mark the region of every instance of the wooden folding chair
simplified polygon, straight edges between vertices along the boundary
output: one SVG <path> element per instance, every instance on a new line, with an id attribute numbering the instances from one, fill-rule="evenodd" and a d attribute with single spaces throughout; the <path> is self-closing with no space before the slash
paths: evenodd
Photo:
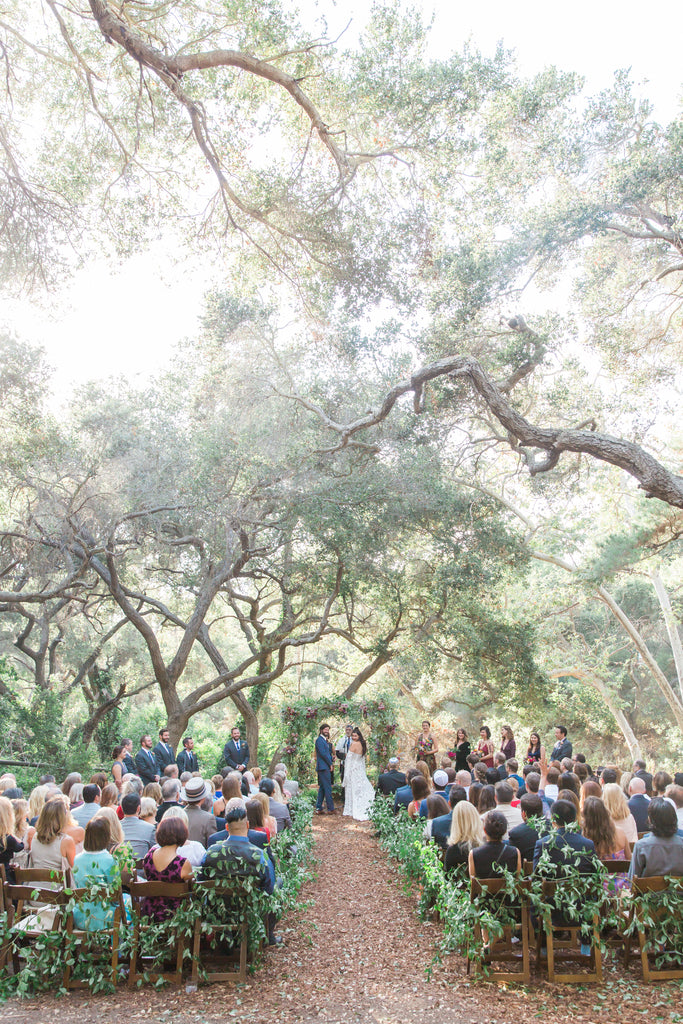
<path id="1" fill-rule="evenodd" d="M 590 956 L 581 953 L 582 935 L 580 923 L 562 919 L 555 924 L 552 919 L 553 915 L 551 907 L 555 906 L 555 913 L 562 914 L 562 879 L 552 880 L 544 879 L 542 885 L 542 897 L 547 908 L 541 921 L 537 935 L 536 948 L 536 961 L 540 964 L 543 937 L 546 943 L 548 980 L 552 983 L 601 983 L 603 978 L 598 915 L 593 915 L 591 926 Z M 589 967 L 588 971 L 571 971 L 557 972 L 556 965 L 557 960 Z M 568 933 L 568 937 L 562 937 L 561 933 Z"/>
<path id="2" fill-rule="evenodd" d="M 609 927 L 609 922 L 601 922 L 601 936 L 603 945 L 613 951 L 620 952 L 624 949 L 626 938 L 625 932 L 629 919 L 621 898 L 621 892 L 615 891 L 609 895 L 615 922 L 612 926 L 614 930 L 610 934 Z M 620 860 L 606 859 L 601 862 L 608 875 L 627 875 L 630 867 L 630 860 Z"/>
<path id="3" fill-rule="evenodd" d="M 3 888 L 8 936 L 3 951 L 4 963 L 11 957 L 15 975 L 20 972 L 22 955 L 25 949 L 24 959 L 30 958 L 30 950 L 36 940 L 47 933 L 61 933 L 64 914 L 69 897 L 64 890 L 67 880 L 67 873 L 42 869 L 15 868 L 15 883 L 5 882 Z M 63 985 L 68 968 L 65 964 L 62 980 Z"/>
<path id="4" fill-rule="evenodd" d="M 680 891 L 679 896 L 683 908 L 683 878 L 669 880 L 662 875 L 643 878 L 633 878 L 631 886 L 633 898 L 631 920 L 635 918 L 638 935 L 641 962 L 644 982 L 650 982 L 664 980 L 683 979 L 683 957 L 681 949 L 667 951 L 666 948 L 659 950 L 653 948 L 652 937 L 644 917 L 640 897 L 648 893 L 662 893 L 670 891 L 672 887 Z M 656 957 L 668 952 L 676 956 L 679 967 L 668 966 L 656 967 Z M 628 965 L 632 935 L 626 935 L 624 951 L 624 962 Z M 654 917 L 658 916 L 655 908 Z"/>
<path id="5" fill-rule="evenodd" d="M 169 918 L 167 940 L 164 949 L 158 954 L 144 955 L 140 949 L 140 932 L 145 920 L 142 914 L 142 901 L 147 898 L 161 897 L 165 899 L 186 900 L 191 897 L 191 883 L 187 881 L 173 883 L 156 881 L 147 881 L 143 882 L 131 881 L 129 887 L 131 897 L 133 920 L 133 929 L 128 982 L 128 987 L 135 987 L 139 979 L 144 978 L 152 982 L 164 981 L 178 986 L 182 980 L 184 954 L 187 944 L 187 938 L 179 928 L 173 926 L 173 920 Z M 163 970 L 164 965 L 169 959 L 175 966 L 171 969 Z M 152 962 L 146 967 L 141 967 L 139 963 L 145 959 Z"/>
<path id="6" fill-rule="evenodd" d="M 245 907 L 251 896 L 240 878 L 231 878 L 204 880 L 194 883 L 194 896 L 206 906 L 208 902 L 216 907 L 218 900 L 221 904 L 221 919 L 214 922 L 212 913 L 209 925 L 212 941 L 221 941 L 228 947 L 223 954 L 218 954 L 216 949 L 202 952 L 202 920 L 198 917 L 195 923 L 192 952 L 192 984 L 198 984 L 200 966 L 208 982 L 235 981 L 246 982 L 248 958 L 248 930 Z"/>
<path id="7" fill-rule="evenodd" d="M 507 884 L 504 878 L 497 877 L 485 879 L 471 879 L 470 894 L 472 900 L 482 896 L 490 897 L 490 902 L 493 908 L 497 898 L 503 910 L 506 922 L 514 915 L 514 923 L 503 924 L 503 935 L 498 938 L 489 934 L 486 945 L 480 923 L 475 924 L 475 944 L 484 951 L 481 958 L 471 957 L 469 947 L 467 953 L 467 973 L 473 967 L 473 974 L 484 966 L 490 968 L 499 963 L 518 966 L 516 970 L 490 970 L 488 976 L 489 980 L 508 983 L 515 982 L 526 984 L 530 983 L 529 922 L 528 895 L 530 888 L 530 879 L 518 878 L 516 890 L 517 906 L 510 906 L 506 896 Z"/>
<path id="8" fill-rule="evenodd" d="M 63 929 L 69 954 L 64 976 L 64 985 L 68 990 L 90 988 L 90 982 L 74 977 L 74 965 L 71 961 L 77 958 L 81 959 L 94 952 L 103 960 L 108 962 L 112 986 L 116 985 L 119 978 L 119 951 L 121 931 L 127 920 L 121 887 L 112 893 L 108 887 L 104 885 L 67 890 L 69 898 L 69 907 L 64 919 Z M 89 914 L 88 904 L 101 903 L 111 904 L 112 919 L 106 926 L 94 928 L 77 928 L 74 913 L 80 906 L 85 917 Z"/>

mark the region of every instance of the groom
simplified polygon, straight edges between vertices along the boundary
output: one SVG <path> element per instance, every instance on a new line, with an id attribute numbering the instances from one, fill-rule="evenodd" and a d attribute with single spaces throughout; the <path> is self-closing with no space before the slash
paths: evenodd
<path id="1" fill-rule="evenodd" d="M 323 809 L 323 800 L 325 800 L 328 813 L 334 814 L 335 810 L 332 795 L 332 768 L 334 761 L 334 753 L 332 745 L 329 739 L 330 735 L 330 726 L 325 723 L 320 726 L 315 745 L 316 759 L 316 767 L 318 779 L 318 790 L 316 806 L 316 814 L 321 815 L 325 813 Z"/>

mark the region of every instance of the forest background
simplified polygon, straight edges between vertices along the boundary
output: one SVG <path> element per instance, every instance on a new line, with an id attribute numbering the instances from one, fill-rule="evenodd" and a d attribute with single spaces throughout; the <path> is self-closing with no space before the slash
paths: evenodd
<path id="1" fill-rule="evenodd" d="M 680 383 L 683 244 L 680 221 L 683 126 L 678 115 L 661 120 L 623 69 L 597 96 L 584 93 L 579 75 L 550 67 L 525 76 L 503 45 L 487 56 L 472 43 L 438 56 L 421 11 L 392 2 L 373 6 L 360 31 L 329 32 L 323 5 L 300 14 L 278 3 L 10 3 L 0 17 L 3 105 L 0 120 L 2 281 L 6 295 L 44 303 L 95 262 L 115 267 L 147 251 L 191 290 L 205 279 L 200 325 L 143 376 L 122 357 L 117 375 L 91 380 L 100 324 L 122 315 L 139 348 L 158 352 L 166 330 L 161 310 L 157 333 L 122 292 L 95 292 L 79 387 L 57 386 L 45 351 L 8 321 L 2 337 L 2 458 L 0 558 L 0 746 L 4 757 L 67 768 L 105 763 L 115 740 L 169 725 L 174 743 L 191 731 L 208 770 L 214 769 L 230 725 L 239 719 L 262 762 L 274 755 L 283 735 L 279 709 L 294 698 L 396 694 L 403 752 L 425 716 L 445 742 L 456 729 L 511 723 L 523 746 L 531 728 L 549 740 L 558 719 L 590 759 L 645 757 L 680 768 L 683 736 Z"/>

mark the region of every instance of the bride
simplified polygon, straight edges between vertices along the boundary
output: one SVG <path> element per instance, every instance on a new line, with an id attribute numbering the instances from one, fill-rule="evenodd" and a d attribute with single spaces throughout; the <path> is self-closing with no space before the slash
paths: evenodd
<path id="1" fill-rule="evenodd" d="M 354 728 L 351 735 L 351 741 L 344 764 L 344 772 L 343 787 L 345 791 L 345 800 L 343 814 L 360 821 L 369 820 L 369 809 L 375 798 L 375 791 L 367 777 L 365 765 L 365 757 L 367 750 L 367 745 L 359 728 Z"/>

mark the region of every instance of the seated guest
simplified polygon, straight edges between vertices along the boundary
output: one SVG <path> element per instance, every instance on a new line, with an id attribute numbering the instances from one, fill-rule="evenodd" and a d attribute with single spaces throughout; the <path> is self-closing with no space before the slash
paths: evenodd
<path id="1" fill-rule="evenodd" d="M 82 777 L 80 773 L 76 772 L 73 772 L 68 774 L 61 787 L 61 792 L 69 798 L 70 803 L 71 799 L 70 795 L 72 787 L 77 783 L 82 783 Z"/>
<path id="2" fill-rule="evenodd" d="M 523 776 L 519 774 L 519 763 L 516 758 L 509 758 L 505 763 L 506 777 L 509 781 L 510 778 L 515 778 L 517 781 L 519 789 L 518 791 L 520 796 L 523 795 L 525 785 Z"/>
<path id="3" fill-rule="evenodd" d="M 24 851 L 24 843 L 16 838 L 15 831 L 15 817 L 11 801 L 4 796 L 0 796 L 0 864 L 4 865 L 7 881 L 14 883 L 14 872 L 10 865 L 16 855 Z"/>
<path id="4" fill-rule="evenodd" d="M 540 795 L 544 795 L 550 804 L 557 799 L 557 797 L 559 790 L 558 784 L 560 776 L 560 772 L 557 768 L 549 767 L 546 774 L 547 781 L 542 794 Z"/>
<path id="5" fill-rule="evenodd" d="M 377 783 L 377 789 L 380 794 L 387 796 L 393 795 L 401 787 L 406 785 L 406 775 L 399 770 L 399 761 L 398 757 L 393 757 L 389 759 L 387 772 L 380 774 Z"/>
<path id="6" fill-rule="evenodd" d="M 471 774 L 467 771 L 461 769 L 456 772 L 455 777 L 454 784 L 461 787 L 465 790 L 467 797 L 469 797 L 469 789 L 472 784 Z"/>
<path id="7" fill-rule="evenodd" d="M 479 805 L 479 801 L 481 793 L 485 787 L 480 782 L 472 782 L 468 790 L 467 795 L 468 800 L 478 811 Z"/>
<path id="8" fill-rule="evenodd" d="M 393 813 L 397 814 L 402 806 L 407 808 L 413 799 L 412 792 L 411 781 L 416 775 L 420 774 L 416 768 L 409 768 L 406 774 L 407 780 L 407 785 L 398 788 L 394 794 L 394 802 Z"/>
<path id="9" fill-rule="evenodd" d="M 169 808 L 180 805 L 180 796 L 182 787 L 178 779 L 165 779 L 161 786 L 162 800 L 158 807 L 155 815 L 157 823 L 162 820 L 165 813 Z"/>
<path id="10" fill-rule="evenodd" d="M 470 852 L 480 847 L 484 842 L 484 833 L 480 817 L 475 808 L 467 799 L 461 799 L 454 806 L 451 819 L 451 828 L 447 840 L 447 846 L 444 861 L 444 870 L 448 872 L 461 865 L 467 865 Z"/>
<path id="11" fill-rule="evenodd" d="M 673 780 L 670 774 L 664 770 L 660 770 L 653 775 L 652 786 L 652 791 L 654 796 L 663 797 L 667 787 L 673 784 Z"/>
<path id="12" fill-rule="evenodd" d="M 243 774 L 243 782 L 246 782 L 249 792 L 249 796 L 253 796 L 258 790 L 258 785 L 256 784 L 254 775 L 251 770 L 247 769 Z"/>
<path id="13" fill-rule="evenodd" d="M 478 804 L 477 808 L 482 819 L 490 811 L 496 809 L 495 788 L 496 787 L 487 785 L 483 787 L 479 795 Z"/>
<path id="14" fill-rule="evenodd" d="M 412 799 L 407 808 L 409 818 L 426 817 L 426 799 L 430 792 L 429 784 L 420 773 L 412 778 L 411 783 Z M 421 814 L 421 804 L 425 800 L 425 814 Z"/>
<path id="15" fill-rule="evenodd" d="M 646 784 L 640 777 L 634 776 L 629 786 L 630 797 L 628 801 L 629 810 L 636 822 L 638 833 L 648 830 L 648 816 L 650 799 L 646 794 Z"/>
<path id="16" fill-rule="evenodd" d="M 286 789 L 290 792 L 292 799 L 296 799 L 299 795 L 300 787 L 299 782 L 289 777 L 287 766 L 282 762 L 275 765 L 275 769 L 274 770 L 277 775 L 282 774 L 284 777 Z"/>
<path id="17" fill-rule="evenodd" d="M 588 779 L 582 784 L 580 794 L 580 811 L 582 809 L 586 799 L 591 796 L 599 798 L 602 798 L 603 791 L 601 786 L 596 780 Z"/>
<path id="18" fill-rule="evenodd" d="M 259 791 L 253 796 L 253 800 L 261 804 L 263 811 L 263 816 L 264 826 L 269 842 L 274 838 L 277 832 L 277 824 L 276 820 L 270 813 L 270 803 L 268 795 Z"/>
<path id="19" fill-rule="evenodd" d="M 277 787 L 272 779 L 264 778 L 260 785 L 260 792 L 264 792 L 269 797 L 269 814 L 276 819 L 278 832 L 282 831 L 286 828 L 291 827 L 291 818 L 290 813 L 286 805 L 280 801 L 275 801 L 274 796 Z"/>
<path id="20" fill-rule="evenodd" d="M 117 807 L 119 799 L 119 792 L 116 786 L 112 783 L 108 783 L 103 788 L 101 792 L 100 807 Z"/>
<path id="21" fill-rule="evenodd" d="M 217 823 L 221 821 L 209 811 L 211 794 L 210 787 L 201 776 L 196 777 L 192 776 L 181 791 L 181 795 L 186 804 L 185 808 L 189 824 L 189 838 L 200 843 L 206 848 L 210 836 L 219 827 Z M 207 807 L 202 806 L 206 800 Z"/>
<path id="22" fill-rule="evenodd" d="M 501 781 L 496 785 L 495 790 L 496 810 L 506 819 L 508 826 L 505 836 L 507 839 L 507 832 L 511 829 L 523 823 L 521 812 L 518 807 L 512 807 L 512 800 L 514 796 L 514 792 L 512 786 L 506 781 Z"/>
<path id="23" fill-rule="evenodd" d="M 84 888 L 94 884 L 113 885 L 121 881 L 117 862 L 112 854 L 107 848 L 110 836 L 109 827 L 105 818 L 97 816 L 86 823 L 83 852 L 77 855 L 74 862 L 73 876 L 75 887 Z M 116 904 L 101 900 L 94 900 L 90 902 L 79 902 L 74 909 L 74 923 L 78 929 L 93 931 L 109 927 L 112 923 Z"/>
<path id="24" fill-rule="evenodd" d="M 600 774 L 600 779 L 599 779 L 601 787 L 607 784 L 611 784 L 618 783 L 619 775 L 618 771 L 613 766 L 605 766 Z"/>
<path id="25" fill-rule="evenodd" d="M 496 771 L 497 777 L 495 780 L 491 774 L 490 784 L 495 785 L 497 781 L 501 781 L 506 778 L 507 774 L 505 766 L 506 760 L 506 754 L 500 750 L 494 753 L 493 762 L 493 771 Z"/>
<path id="26" fill-rule="evenodd" d="M 473 780 L 479 783 L 483 786 L 487 785 L 487 775 L 488 769 L 485 763 L 481 760 L 475 764 L 473 771 Z"/>
<path id="27" fill-rule="evenodd" d="M 631 847 L 636 843 L 638 836 L 638 831 L 636 822 L 629 809 L 627 800 L 620 785 L 614 784 L 606 784 L 603 790 L 602 798 L 606 808 L 615 826 L 623 832 Z"/>
<path id="28" fill-rule="evenodd" d="M 124 840 L 130 847 L 136 860 L 141 860 L 155 843 L 156 825 L 140 820 L 141 800 L 139 794 L 131 792 L 120 799 L 124 815 L 121 824 Z"/>
<path id="29" fill-rule="evenodd" d="M 206 851 L 202 844 L 196 841 L 189 839 L 189 825 L 186 811 L 179 804 L 175 804 L 168 807 L 164 813 L 162 820 L 169 820 L 175 818 L 183 822 L 188 829 L 188 838 L 184 844 L 177 849 L 177 855 L 184 858 L 189 861 L 193 868 L 201 866 L 206 855 Z"/>
<path id="30" fill-rule="evenodd" d="M 444 796 L 445 792 L 445 788 L 448 784 L 448 776 L 447 772 L 441 769 L 436 769 L 432 778 L 433 786 L 432 793 L 438 793 Z"/>
<path id="31" fill-rule="evenodd" d="M 573 789 L 560 789 L 558 793 L 558 800 L 563 800 L 571 802 L 575 806 L 577 814 L 577 819 L 576 819 L 580 827 L 581 821 L 581 817 L 580 802 L 579 798 Z"/>
<path id="32" fill-rule="evenodd" d="M 577 808 L 570 800 L 558 800 L 553 803 L 551 814 L 552 831 L 544 836 L 540 836 L 535 846 L 533 859 L 534 871 L 538 870 L 542 856 L 546 850 L 551 864 L 543 867 L 543 874 L 557 875 L 558 870 L 568 865 L 575 865 L 581 873 L 592 873 L 595 868 L 595 849 L 592 841 L 569 829 L 577 820 Z"/>
<path id="33" fill-rule="evenodd" d="M 520 800 L 520 811 L 522 819 L 522 823 L 509 830 L 508 842 L 520 851 L 522 861 L 533 861 L 535 846 L 540 837 L 547 834 L 548 828 L 544 813 L 543 802 L 537 793 L 525 793 Z"/>
<path id="34" fill-rule="evenodd" d="M 109 832 L 109 841 L 106 848 L 114 855 L 125 842 L 121 824 L 115 809 L 111 807 L 100 808 L 100 809 L 93 820 L 99 819 L 105 821 Z"/>
<path id="35" fill-rule="evenodd" d="M 146 797 L 150 797 L 155 800 L 157 807 L 160 805 L 163 799 L 161 787 L 158 782 L 148 782 L 144 787 L 142 795 Z"/>
<path id="36" fill-rule="evenodd" d="M 434 819 L 443 817 L 444 815 L 449 816 L 449 804 L 441 793 L 431 793 L 426 799 L 427 820 L 423 832 L 424 839 L 428 841 L 432 836 L 432 828 Z"/>
<path id="37" fill-rule="evenodd" d="M 228 839 L 214 844 L 207 852 L 204 864 L 198 877 L 200 881 L 204 879 L 238 878 L 251 877 L 256 878 L 260 889 L 271 896 L 274 890 L 274 882 L 265 852 L 249 842 L 247 813 L 243 803 L 235 803 L 226 812 L 226 823 L 229 834 Z M 281 940 L 274 934 L 275 916 L 268 914 L 268 945 L 278 945 Z M 271 781 L 266 779 L 261 784 Z"/>
<path id="38" fill-rule="evenodd" d="M 270 781 L 273 783 L 274 790 L 273 791 L 272 797 L 275 802 L 286 806 L 288 802 L 288 799 L 283 792 L 280 781 L 277 776 L 273 776 Z"/>
<path id="39" fill-rule="evenodd" d="M 274 772 L 273 779 L 279 787 L 283 803 L 289 804 L 293 797 L 291 791 L 286 786 L 286 781 L 285 777 L 282 773 Z"/>
<path id="40" fill-rule="evenodd" d="M 631 848 L 623 830 L 615 826 L 603 801 L 599 797 L 588 796 L 584 802 L 582 831 L 584 836 L 593 842 L 597 856 L 602 860 L 628 860 L 631 856 Z"/>
<path id="41" fill-rule="evenodd" d="M 46 797 L 49 791 L 48 786 L 44 784 L 36 787 L 32 790 L 29 796 L 29 820 L 31 825 L 35 827 L 39 815 L 45 802 Z"/>
<path id="42" fill-rule="evenodd" d="M 543 812 L 545 817 L 550 820 L 550 803 L 540 790 L 541 782 L 541 777 L 539 773 L 533 769 L 533 766 L 527 766 L 532 768 L 532 770 L 525 774 L 525 786 L 526 792 L 540 797 L 543 805 Z"/>
<path id="43" fill-rule="evenodd" d="M 101 792 L 100 787 L 96 784 L 90 783 L 83 787 L 83 803 L 79 806 L 72 810 L 72 817 L 75 822 L 83 828 L 96 814 L 100 808 L 101 804 Z"/>
<path id="44" fill-rule="evenodd" d="M 450 790 L 448 802 L 448 810 L 438 817 L 433 820 L 431 831 L 431 837 L 442 849 L 446 848 L 452 825 L 452 817 L 453 811 L 457 804 L 467 800 L 467 795 L 463 787 L 454 784 Z"/>
<path id="45" fill-rule="evenodd" d="M 468 858 L 468 870 L 471 878 L 489 878 L 502 874 L 504 869 L 518 873 L 521 869 L 521 857 L 518 849 L 509 845 L 503 841 L 508 828 L 508 823 L 504 815 L 493 809 L 485 816 L 482 824 L 485 838 L 484 844 L 470 851 Z"/>
<path id="46" fill-rule="evenodd" d="M 62 871 L 70 869 L 73 865 L 76 854 L 76 845 L 72 837 L 65 833 L 71 817 L 65 801 L 60 797 L 47 802 L 40 813 L 30 848 L 29 867 L 39 869 Z"/>
<path id="47" fill-rule="evenodd" d="M 178 851 L 188 841 L 188 829 L 184 822 L 176 817 L 160 822 L 157 828 L 157 845 L 148 852 L 144 859 L 143 868 L 147 881 L 176 882 L 184 881 L 192 876 L 192 866 L 186 858 L 179 856 Z M 161 922 L 170 917 L 180 901 L 179 899 L 159 897 L 151 897 L 142 901 L 142 912 L 144 916 L 152 918 L 156 922 Z"/>
<path id="48" fill-rule="evenodd" d="M 558 781 L 558 792 L 563 789 L 572 791 L 576 794 L 577 798 L 580 798 L 581 786 L 579 779 L 573 772 L 569 771 L 561 774 Z"/>
<path id="49" fill-rule="evenodd" d="M 642 780 L 644 784 L 644 791 L 651 799 L 652 793 L 653 775 L 646 770 L 646 762 L 640 759 L 634 761 L 633 766 L 633 771 L 634 777 Z"/>
<path id="50" fill-rule="evenodd" d="M 666 788 L 665 794 L 665 798 L 670 800 L 676 809 L 678 824 L 679 829 L 683 829 L 683 786 L 672 784 Z"/>
<path id="51" fill-rule="evenodd" d="M 140 820 L 149 824 L 156 825 L 156 817 L 157 805 L 153 798 L 149 797 L 141 797 L 140 814 Z"/>
<path id="52" fill-rule="evenodd" d="M 646 877 L 668 875 L 683 876 L 683 838 L 678 833 L 678 824 L 675 808 L 665 799 L 656 797 L 651 800 L 649 807 L 649 822 L 651 831 L 635 844 L 628 877 Z"/>

